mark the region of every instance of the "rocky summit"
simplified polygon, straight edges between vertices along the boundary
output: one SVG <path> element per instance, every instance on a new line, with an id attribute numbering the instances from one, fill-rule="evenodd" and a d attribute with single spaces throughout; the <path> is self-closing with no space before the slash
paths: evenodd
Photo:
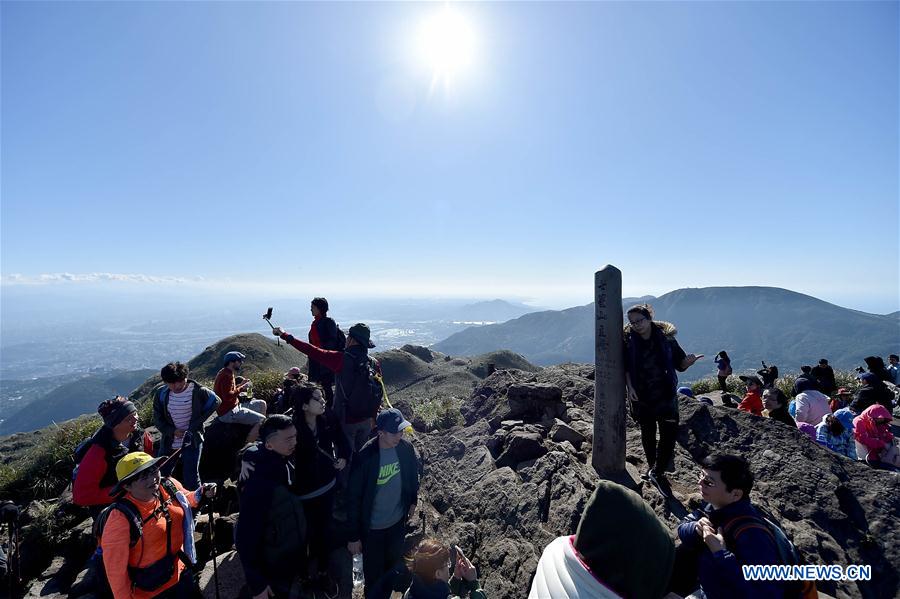
<path id="1" fill-rule="evenodd" d="M 582 511 L 598 479 L 590 464 L 593 402 L 593 366 L 564 364 L 533 373 L 510 370 L 497 372 L 481 382 L 463 409 L 465 424 L 446 433 L 417 435 L 424 463 L 423 496 L 429 514 L 427 527 L 437 536 L 456 542 L 474 555 L 473 561 L 481 568 L 483 585 L 493 597 L 525 597 L 543 547 L 557 536 L 574 533 Z M 874 470 L 821 447 L 795 429 L 721 405 L 719 394 L 709 394 L 717 405 L 711 407 L 681 396 L 681 425 L 671 481 L 674 499 L 666 501 L 651 485 L 635 480 L 635 488 L 674 532 L 681 518 L 700 504 L 697 463 L 715 450 L 735 453 L 749 458 L 757 480 L 750 499 L 774 516 L 809 564 L 872 564 L 872 581 L 863 583 L 819 583 L 819 590 L 836 597 L 896 597 L 900 591 L 900 475 Z M 638 426 L 629 417 L 627 427 L 627 461 L 630 468 L 641 465 L 643 457 Z"/>
<path id="2" fill-rule="evenodd" d="M 410 347 L 385 353 L 386 369 L 405 381 L 392 396 L 415 424 L 412 441 L 421 458 L 422 482 L 416 527 L 407 540 L 413 542 L 424 533 L 459 545 L 479 569 L 482 586 L 492 598 L 509 599 L 526 597 L 542 548 L 557 536 L 574 533 L 585 504 L 599 479 L 591 465 L 594 370 L 590 365 L 568 364 L 537 369 L 522 361 L 527 370 L 512 368 L 496 355 L 489 362 L 502 368 L 490 374 L 475 361 L 450 358 L 423 348 Z M 748 457 L 757 479 L 751 498 L 780 524 L 809 564 L 871 564 L 871 582 L 819 583 L 819 590 L 835 597 L 883 598 L 900 596 L 900 475 L 866 467 L 821 447 L 795 429 L 724 406 L 718 393 L 712 393 L 713 407 L 681 396 L 681 423 L 671 479 L 673 498 L 666 499 L 636 474 L 644 466 L 638 426 L 628 417 L 626 459 L 630 483 L 673 532 L 682 517 L 700 504 L 697 462 L 719 450 Z M 53 502 L 33 502 L 24 516 L 23 576 L 32 581 L 27 592 L 34 597 L 82 597 L 86 572 L 82 567 L 92 548 L 89 519 L 71 507 L 66 495 Z M 236 555 L 229 553 L 236 514 L 236 492 L 229 481 L 216 501 L 214 526 L 210 527 L 205 510 L 198 523 L 198 552 L 206 567 L 201 579 L 207 597 L 215 596 L 209 550 L 217 548 L 220 599 L 236 598 L 246 593 Z M 453 395 L 468 389 L 452 428 L 418 414 L 415 395 L 448 394 L 441 384 L 451 385 Z M 61 530 L 56 522 L 71 522 Z M 215 529 L 214 546 L 209 530 Z"/>

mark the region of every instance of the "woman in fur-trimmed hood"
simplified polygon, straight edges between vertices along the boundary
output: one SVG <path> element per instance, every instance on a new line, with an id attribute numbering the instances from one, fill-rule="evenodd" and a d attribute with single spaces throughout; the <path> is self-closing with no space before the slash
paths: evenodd
<path id="1" fill-rule="evenodd" d="M 673 455 L 678 424 L 677 372 L 683 372 L 697 361 L 702 355 L 686 354 L 675 339 L 677 329 L 673 324 L 662 321 L 653 321 L 652 307 L 647 304 L 638 304 L 627 311 L 628 324 L 624 326 L 626 386 L 627 395 L 633 416 L 640 426 L 642 443 L 647 458 L 648 468 L 645 478 L 653 478 L 657 483 L 665 482 L 665 471 Z M 661 434 L 657 448 L 656 433 L 657 425 Z"/>

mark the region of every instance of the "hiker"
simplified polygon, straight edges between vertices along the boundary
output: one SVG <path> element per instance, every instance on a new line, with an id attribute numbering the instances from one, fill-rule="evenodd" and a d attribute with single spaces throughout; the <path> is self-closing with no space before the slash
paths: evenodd
<path id="1" fill-rule="evenodd" d="M 487 599 L 487 596 L 481 588 L 477 579 L 477 571 L 465 555 L 454 545 L 448 547 L 433 538 L 424 538 L 406 558 L 407 567 L 412 576 L 412 582 L 402 599 L 459 599 Z"/>
<path id="2" fill-rule="evenodd" d="M 182 476 L 184 484 L 189 488 L 196 488 L 200 486 L 199 466 L 203 445 L 203 424 L 219 405 L 220 401 L 215 393 L 188 378 L 189 372 L 188 366 L 177 361 L 162 367 L 160 375 L 163 383 L 152 391 L 154 423 L 161 435 L 159 456 L 167 456 L 181 448 Z M 162 474 L 168 477 L 175 465 L 175 460 L 169 460 Z"/>
<path id="3" fill-rule="evenodd" d="M 854 401 L 856 408 L 860 413 L 869 407 L 875 404 L 879 404 L 885 407 L 889 413 L 893 410 L 893 404 L 894 394 L 876 374 L 869 372 L 865 372 L 857 376 L 863 385 L 857 392 Z"/>
<path id="4" fill-rule="evenodd" d="M 816 441 L 837 453 L 845 456 L 853 460 L 857 459 L 854 434 L 853 429 L 849 429 L 833 414 L 830 413 L 823 416 L 822 420 L 816 427 Z"/>
<path id="5" fill-rule="evenodd" d="M 113 501 L 110 492 L 117 482 L 116 465 L 121 458 L 132 452 L 144 452 L 153 455 L 153 443 L 149 434 L 138 427 L 138 417 L 136 405 L 123 397 L 119 396 L 100 403 L 97 410 L 103 421 L 103 425 L 87 440 L 77 447 L 75 454 L 76 466 L 73 479 L 72 491 L 73 503 L 80 506 L 88 507 L 94 519 L 100 513 L 101 509 Z"/>
<path id="6" fill-rule="evenodd" d="M 539 560 L 528 599 L 612 599 L 621 597 L 658 599 L 666 594 L 675 558 L 675 548 L 667 527 L 661 522 L 652 509 L 638 494 L 612 481 L 600 480 L 586 505 L 574 535 L 557 537 L 546 546 Z"/>
<path id="7" fill-rule="evenodd" d="M 796 428 L 796 422 L 790 414 L 787 407 L 787 398 L 781 390 L 777 388 L 764 389 L 763 396 L 763 402 L 769 418 L 780 422 L 792 428 Z"/>
<path id="8" fill-rule="evenodd" d="M 794 381 L 793 395 L 795 396 L 803 391 L 803 389 L 810 389 L 819 390 L 819 384 L 816 378 L 812 374 L 812 366 L 801 366 L 801 372 Z"/>
<path id="9" fill-rule="evenodd" d="M 726 384 L 727 378 L 733 372 L 731 364 L 731 360 L 725 350 L 721 350 L 715 357 L 715 362 L 717 366 L 717 376 L 720 388 L 723 393 L 727 392 Z"/>
<path id="10" fill-rule="evenodd" d="M 246 439 L 246 443 L 253 443 L 257 438 L 260 425 L 265 418 L 267 411 L 266 401 L 253 399 L 246 402 L 246 406 L 239 404 L 240 394 L 252 386 L 250 380 L 242 380 L 239 384 L 236 380 L 236 374 L 242 367 L 245 355 L 236 351 L 229 351 L 223 358 L 223 366 L 216 375 L 214 385 L 214 392 L 221 402 L 217 409 L 218 420 L 226 424 L 237 424 L 251 427 Z"/>
<path id="11" fill-rule="evenodd" d="M 627 311 L 628 324 L 624 326 L 625 349 L 625 373 L 627 397 L 631 405 L 633 418 L 640 424 L 642 445 L 647 459 L 648 469 L 641 477 L 652 479 L 658 484 L 665 483 L 665 472 L 673 456 L 679 420 L 677 393 L 678 381 L 676 370 L 682 372 L 694 364 L 703 355 L 685 354 L 675 338 L 677 330 L 671 323 L 653 320 L 652 307 L 648 304 L 638 304 Z M 658 448 L 656 436 L 657 425 L 660 435 Z"/>
<path id="12" fill-rule="evenodd" d="M 698 582 L 707 599 L 727 599 L 783 596 L 784 586 L 783 582 L 765 581 L 751 582 L 744 578 L 741 565 L 779 565 L 779 551 L 773 534 L 749 499 L 753 484 L 753 476 L 746 459 L 731 455 L 712 455 L 703 460 L 699 480 L 700 491 L 705 504 L 703 508 L 692 513 L 679 525 L 677 533 L 681 543 L 677 549 L 670 590 L 683 596 L 695 591 Z"/>
<path id="13" fill-rule="evenodd" d="M 376 420 L 377 437 L 369 441 L 360 451 L 353 465 L 348 488 L 348 527 L 351 533 L 347 548 L 352 556 L 362 552 L 365 583 L 365 595 L 367 599 L 381 599 L 389 597 L 394 581 L 381 579 L 403 559 L 406 524 L 415 514 L 419 484 L 417 459 L 412 445 L 403 438 L 405 429 L 411 426 L 400 411 L 392 408 L 381 412 Z"/>
<path id="14" fill-rule="evenodd" d="M 860 404 L 855 400 L 851 400 L 846 406 L 835 411 L 834 416 L 839 419 L 846 429 L 852 433 L 854 429 L 853 420 L 862 413 L 858 408 Z"/>
<path id="15" fill-rule="evenodd" d="M 852 399 L 852 394 L 849 389 L 842 387 L 837 390 L 834 398 L 830 399 L 829 405 L 832 412 L 836 412 L 841 409 L 847 407 Z"/>
<path id="16" fill-rule="evenodd" d="M 827 395 L 829 395 L 835 391 L 837 387 L 835 377 L 834 371 L 828 363 L 827 359 L 821 358 L 816 367 L 812 368 L 811 373 L 817 381 L 819 386 L 819 390 Z"/>
<path id="17" fill-rule="evenodd" d="M 345 349 L 341 351 L 325 350 L 297 339 L 277 326 L 272 333 L 278 336 L 310 358 L 310 364 L 317 363 L 336 374 L 336 385 L 334 401 L 331 407 L 341 423 L 342 429 L 354 451 L 358 451 L 369 438 L 372 430 L 372 422 L 380 406 L 383 392 L 382 388 L 375 389 L 373 385 L 378 385 L 373 378 L 380 368 L 375 360 L 368 357 L 368 349 L 374 348 L 375 344 L 371 342 L 369 327 L 362 323 L 358 323 L 349 328 Z"/>
<path id="18" fill-rule="evenodd" d="M 327 316 L 329 305 L 327 299 L 323 297 L 316 297 L 311 302 L 310 309 L 313 319 L 308 336 L 308 340 L 311 345 L 327 350 L 338 351 L 344 351 L 345 340 L 336 323 L 333 319 Z M 309 364 L 309 380 L 322 385 L 327 405 L 333 407 L 335 376 L 331 369 L 311 360 Z"/>
<path id="19" fill-rule="evenodd" d="M 752 414 L 758 416 L 762 416 L 763 404 L 761 395 L 763 384 L 759 377 L 755 375 L 740 375 L 740 380 L 746 384 L 746 393 L 738 406 L 738 409 Z"/>
<path id="20" fill-rule="evenodd" d="M 185 567 L 196 559 L 193 545 L 194 518 L 191 511 L 198 506 L 202 496 L 211 497 L 215 494 L 215 484 L 204 485 L 194 491 L 187 491 L 176 479 L 160 477 L 160 465 L 166 458 L 162 457 L 154 458 L 145 452 L 132 452 L 123 457 L 116 465 L 118 481 L 111 492 L 118 499 L 99 517 L 100 541 L 100 552 L 105 573 L 115 599 L 146 599 L 152 597 L 180 598 L 194 597 L 199 591 L 192 570 Z"/>
<path id="21" fill-rule="evenodd" d="M 883 405 L 875 404 L 865 409 L 859 416 L 854 419 L 854 433 L 858 458 L 865 461 L 869 465 L 876 468 L 900 468 L 900 456 L 897 445 L 890 428 L 892 417 L 889 411 Z"/>
<path id="22" fill-rule="evenodd" d="M 794 398 L 795 406 L 795 413 L 794 417 L 797 422 L 803 422 L 815 426 L 821 422 L 824 416 L 831 413 L 830 402 L 829 397 L 814 387 L 811 381 L 798 379 L 795 386 L 798 392 Z"/>
<path id="23" fill-rule="evenodd" d="M 332 533 L 332 516 L 336 473 L 345 469 L 352 451 L 332 411 L 327 410 L 322 388 L 318 383 L 302 382 L 293 388 L 291 401 L 295 426 L 297 430 L 297 441 L 294 457 L 296 472 L 293 490 L 302 501 L 307 523 L 307 537 L 305 557 L 316 564 L 316 572 L 312 583 L 327 592 L 334 587 L 327 574 Z M 307 568 L 302 573 L 307 575 Z"/>
<path id="24" fill-rule="evenodd" d="M 763 368 L 757 371 L 757 375 L 760 376 L 763 383 L 763 388 L 772 388 L 774 386 L 779 374 L 777 366 L 773 365 L 768 367 L 765 362 L 761 361 Z"/>
<path id="25" fill-rule="evenodd" d="M 877 356 L 869 356 L 863 359 L 870 373 L 875 374 L 880 381 L 887 381 L 889 377 L 887 369 L 882 358 Z"/>
<path id="26" fill-rule="evenodd" d="M 235 532 L 235 543 L 251 596 L 257 599 L 267 599 L 271 596 L 288 598 L 296 570 L 295 564 L 300 563 L 305 545 L 306 520 L 300 498 L 290 490 L 295 479 L 294 467 L 290 459 L 294 452 L 297 441 L 297 433 L 293 421 L 286 415 L 273 415 L 265 419 L 260 427 L 258 442 L 248 446 L 241 454 L 241 472 L 238 484 L 240 512 Z"/>
<path id="27" fill-rule="evenodd" d="M 886 370 L 888 375 L 887 382 L 890 382 L 895 385 L 900 385 L 900 357 L 895 354 L 890 354 L 888 359 L 889 361 L 889 365 Z"/>

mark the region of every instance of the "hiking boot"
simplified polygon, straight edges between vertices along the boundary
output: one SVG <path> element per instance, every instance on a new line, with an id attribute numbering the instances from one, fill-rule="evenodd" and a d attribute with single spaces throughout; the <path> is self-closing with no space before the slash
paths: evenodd
<path id="1" fill-rule="evenodd" d="M 648 479 L 655 484 L 660 486 L 664 488 L 669 484 L 666 476 L 664 472 L 658 472 L 654 470 L 648 471 Z"/>

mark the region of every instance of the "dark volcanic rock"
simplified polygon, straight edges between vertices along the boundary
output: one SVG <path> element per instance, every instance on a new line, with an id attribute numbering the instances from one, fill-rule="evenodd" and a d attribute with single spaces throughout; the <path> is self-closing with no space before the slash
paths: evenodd
<path id="1" fill-rule="evenodd" d="M 507 436 L 505 449 L 497 460 L 497 467 L 509 466 L 514 468 L 518 464 L 525 461 L 535 459 L 546 453 L 547 451 L 543 444 L 543 437 L 540 433 L 523 431 L 514 431 Z"/>
<path id="2" fill-rule="evenodd" d="M 534 570 L 545 545 L 558 535 L 573 534 L 584 506 L 598 479 L 590 464 L 593 398 L 592 368 L 586 365 L 563 365 L 538 372 L 498 371 L 483 381 L 462 408 L 466 426 L 453 429 L 451 434 L 417 435 L 416 446 L 425 459 L 419 505 L 431 514 L 429 534 L 460 545 L 480 569 L 482 584 L 492 597 L 515 598 L 527 596 Z M 637 490 L 672 531 L 698 501 L 697 462 L 713 451 L 739 453 L 750 460 L 757 480 L 751 498 L 776 518 L 810 564 L 872 564 L 873 581 L 861 583 L 819 583 L 819 589 L 835 597 L 895 597 L 900 591 L 900 475 L 870 469 L 819 446 L 794 429 L 726 407 L 708 407 L 690 398 L 680 398 L 681 424 L 673 471 L 669 476 L 676 501 L 665 504 L 656 491 L 637 482 Z M 629 468 L 645 466 L 638 429 L 628 417 L 626 451 Z M 575 451 L 570 434 L 583 435 L 582 452 Z"/>

